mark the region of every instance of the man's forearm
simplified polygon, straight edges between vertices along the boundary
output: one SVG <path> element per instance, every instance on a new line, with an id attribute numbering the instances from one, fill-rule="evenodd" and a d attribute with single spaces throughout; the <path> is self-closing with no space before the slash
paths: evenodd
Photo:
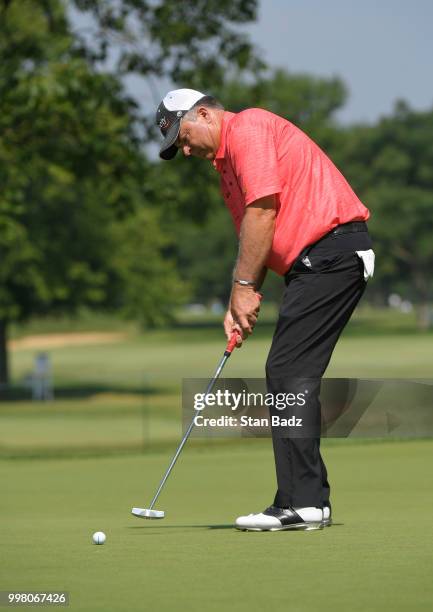
<path id="1" fill-rule="evenodd" d="M 258 201 L 257 204 L 247 208 L 244 217 L 241 228 L 239 246 L 239 253 L 234 272 L 234 278 L 251 281 L 255 283 L 256 289 L 260 288 L 266 274 L 266 264 L 272 245 L 275 227 L 275 208 L 271 206 L 269 202 L 267 206 L 263 208 L 258 204 L 262 201 Z M 270 202 L 274 202 L 271 198 Z"/>
<path id="2" fill-rule="evenodd" d="M 225 321 L 226 334 L 228 335 L 234 324 L 244 338 L 251 334 L 257 319 L 260 308 L 260 300 L 257 292 L 263 281 L 266 271 L 266 263 L 272 246 L 275 227 L 276 207 L 276 196 L 268 196 L 252 203 L 246 209 L 241 228 L 239 246 L 239 253 L 234 272 L 234 279 L 248 281 L 246 286 L 237 283 L 233 284 L 228 311 Z"/>

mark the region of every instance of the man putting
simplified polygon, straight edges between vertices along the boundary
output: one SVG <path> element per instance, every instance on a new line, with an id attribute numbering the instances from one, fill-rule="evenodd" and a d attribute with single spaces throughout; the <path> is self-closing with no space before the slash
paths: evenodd
<path id="1" fill-rule="evenodd" d="M 237 113 L 228 112 L 212 97 L 191 89 L 180 89 L 168 92 L 157 109 L 156 120 L 164 137 L 159 157 L 170 161 L 180 149 L 186 157 L 193 155 L 211 161 L 220 176 L 222 193 L 239 235 L 239 252 L 233 275 L 230 302 L 224 321 L 225 333 L 229 338 L 234 330 L 239 332 L 238 344 L 252 333 L 260 308 L 259 290 L 269 268 L 284 277 L 286 286 L 266 367 L 267 386 L 270 393 L 292 392 L 294 384 L 310 385 L 312 391 L 309 403 L 310 432 L 298 437 L 273 428 L 272 435 L 278 488 L 272 505 L 262 512 L 238 517 L 236 527 L 242 530 L 316 529 L 331 524 L 330 488 L 326 468 L 320 453 L 320 404 L 318 394 L 320 383 L 338 339 L 363 293 L 374 268 L 374 255 L 366 224 L 369 214 L 342 175 L 325 154 L 308 136 L 288 121 L 266 110 L 254 108 Z"/>

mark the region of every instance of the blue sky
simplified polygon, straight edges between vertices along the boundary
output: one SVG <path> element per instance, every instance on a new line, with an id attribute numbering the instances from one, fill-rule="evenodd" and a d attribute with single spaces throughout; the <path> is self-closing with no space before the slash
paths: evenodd
<path id="1" fill-rule="evenodd" d="M 246 27 L 252 39 L 261 50 L 266 61 L 271 65 L 284 67 L 293 72 L 304 71 L 313 74 L 326 76 L 339 75 L 349 87 L 350 98 L 338 117 L 342 122 L 363 121 L 373 121 L 392 110 L 395 99 L 404 97 L 414 108 L 425 109 L 433 106 L 433 0 L 260 0 L 259 19 L 257 23 Z"/>

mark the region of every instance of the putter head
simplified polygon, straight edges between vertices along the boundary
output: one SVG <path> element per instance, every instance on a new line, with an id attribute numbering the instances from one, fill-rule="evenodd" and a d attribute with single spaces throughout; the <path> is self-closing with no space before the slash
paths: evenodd
<path id="1" fill-rule="evenodd" d="M 165 514 L 164 511 L 155 510 L 151 509 L 146 509 L 137 507 L 133 507 L 131 511 L 134 516 L 141 518 L 148 519 L 160 519 L 164 518 Z"/>

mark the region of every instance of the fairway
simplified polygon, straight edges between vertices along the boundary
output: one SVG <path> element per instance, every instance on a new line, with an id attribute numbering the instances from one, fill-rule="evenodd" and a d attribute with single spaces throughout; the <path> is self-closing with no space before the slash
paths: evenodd
<path id="1" fill-rule="evenodd" d="M 431 576 L 432 508 L 431 472 L 433 468 L 433 441 L 332 446 L 324 450 L 334 481 L 335 526 L 314 532 L 243 533 L 231 528 L 236 515 L 263 508 L 273 494 L 273 461 L 266 442 L 252 440 L 235 449 L 186 450 L 157 506 L 167 511 L 164 521 L 141 521 L 129 515 L 131 505 L 146 505 L 167 462 L 167 454 L 81 460 L 53 460 L 2 462 L 1 478 L 8 481 L 8 496 L 2 500 L 2 589 L 68 589 L 72 611 L 109 611 L 142 609 L 165 610 L 260 610 L 266 607 L 276 610 L 431 610 L 433 587 Z M 108 536 L 104 547 L 91 544 L 91 534 L 102 529 Z"/>

